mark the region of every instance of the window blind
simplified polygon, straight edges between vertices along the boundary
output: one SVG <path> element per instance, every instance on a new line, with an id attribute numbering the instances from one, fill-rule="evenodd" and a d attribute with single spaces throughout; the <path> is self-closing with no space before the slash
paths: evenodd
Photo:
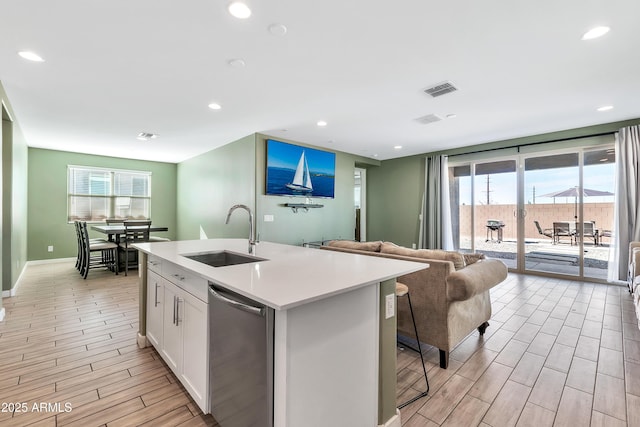
<path id="1" fill-rule="evenodd" d="M 151 173 L 143 171 L 112 170 L 80 166 L 68 166 L 68 221 L 80 220 L 94 222 L 103 221 L 107 218 L 134 219 L 145 219 L 150 217 L 151 183 Z"/>

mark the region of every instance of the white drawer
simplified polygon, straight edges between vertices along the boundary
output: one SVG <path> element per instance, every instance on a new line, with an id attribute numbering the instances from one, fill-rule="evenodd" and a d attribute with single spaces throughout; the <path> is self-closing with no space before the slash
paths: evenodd
<path id="1" fill-rule="evenodd" d="M 162 270 L 162 259 L 156 256 L 152 255 L 148 255 L 147 260 L 147 268 L 159 274 L 161 274 Z"/>
<path id="2" fill-rule="evenodd" d="M 163 261 L 162 266 L 162 276 L 199 299 L 206 303 L 208 302 L 208 281 L 205 279 L 192 273 L 187 271 L 181 267 L 166 261 Z"/>

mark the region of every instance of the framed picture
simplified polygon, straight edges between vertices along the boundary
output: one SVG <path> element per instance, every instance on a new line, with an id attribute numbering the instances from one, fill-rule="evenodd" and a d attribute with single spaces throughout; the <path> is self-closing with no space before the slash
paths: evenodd
<path id="1" fill-rule="evenodd" d="M 267 140 L 266 191 L 266 195 L 296 196 L 307 197 L 334 198 L 335 186 L 335 153 L 320 150 L 286 143 L 273 140 Z"/>

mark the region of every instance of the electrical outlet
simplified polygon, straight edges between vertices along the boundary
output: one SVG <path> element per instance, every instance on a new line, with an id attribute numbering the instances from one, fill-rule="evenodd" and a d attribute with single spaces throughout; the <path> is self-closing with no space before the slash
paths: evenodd
<path id="1" fill-rule="evenodd" d="M 274 220 L 274 215 L 269 215 L 265 214 L 264 217 L 264 222 L 273 222 Z"/>
<path id="2" fill-rule="evenodd" d="M 387 319 L 392 318 L 395 314 L 395 294 L 389 294 L 385 296 L 385 319 Z"/>
<path id="3" fill-rule="evenodd" d="M 416 249 L 416 243 L 412 243 L 412 248 L 415 249 Z"/>
<path id="4" fill-rule="evenodd" d="M 54 251 L 54 247 L 51 245 L 47 247 L 48 252 L 52 252 Z"/>

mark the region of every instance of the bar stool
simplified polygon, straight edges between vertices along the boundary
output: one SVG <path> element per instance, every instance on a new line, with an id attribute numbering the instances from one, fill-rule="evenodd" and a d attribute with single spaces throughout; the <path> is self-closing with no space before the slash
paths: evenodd
<path id="1" fill-rule="evenodd" d="M 421 343 L 418 335 L 417 328 L 410 298 L 408 286 L 400 282 L 396 282 L 396 298 L 407 296 L 410 311 L 414 328 L 416 340 L 418 345 L 418 350 L 414 349 L 409 346 L 406 346 L 419 353 L 421 359 L 425 381 L 427 387 L 426 391 L 422 392 L 418 395 L 403 403 L 398 406 L 398 409 L 401 409 L 406 406 L 414 402 L 423 397 L 427 396 L 429 391 L 429 385 L 423 354 L 422 355 Z"/>

